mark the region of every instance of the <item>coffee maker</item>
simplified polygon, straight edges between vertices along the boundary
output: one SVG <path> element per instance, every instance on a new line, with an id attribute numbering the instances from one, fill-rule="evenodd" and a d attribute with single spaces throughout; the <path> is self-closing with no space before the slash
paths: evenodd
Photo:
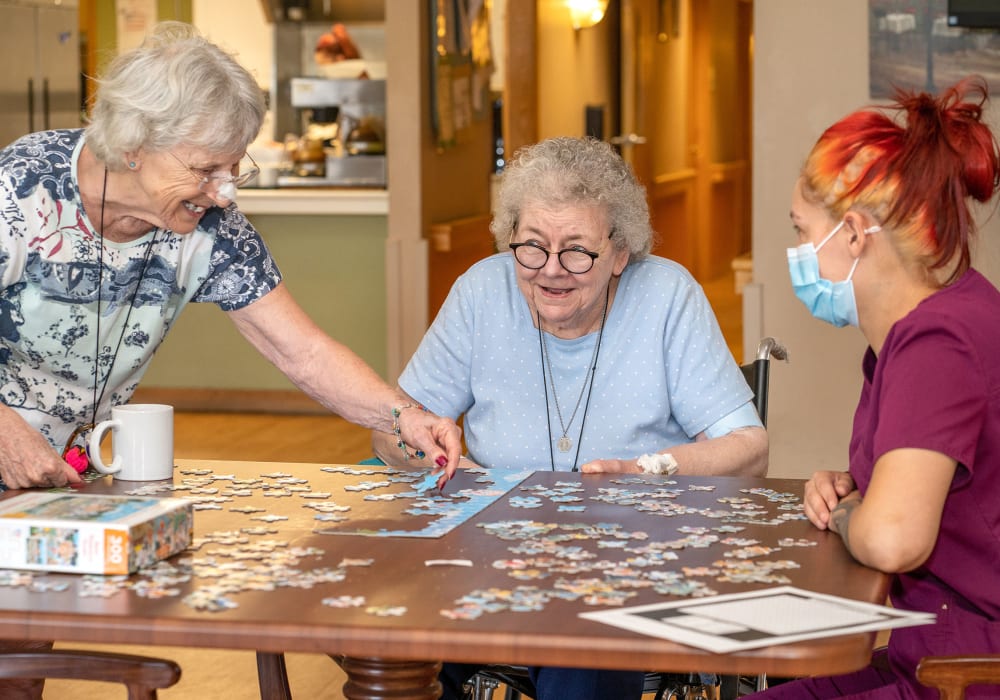
<path id="1" fill-rule="evenodd" d="M 329 186 L 386 187 L 385 79 L 363 79 L 303 77 L 291 79 L 290 102 L 299 117 L 301 138 L 293 160 L 292 172 L 278 178 L 278 186 Z"/>

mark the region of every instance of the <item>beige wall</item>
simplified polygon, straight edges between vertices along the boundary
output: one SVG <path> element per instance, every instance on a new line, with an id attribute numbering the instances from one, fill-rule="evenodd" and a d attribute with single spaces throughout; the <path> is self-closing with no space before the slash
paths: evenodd
<path id="1" fill-rule="evenodd" d="M 267 23 L 260 0 L 192 0 L 192 22 L 211 40 L 237 55 L 238 60 L 256 77 L 259 85 L 265 89 L 270 88 L 272 76 L 273 34 L 271 26 Z"/>
<path id="2" fill-rule="evenodd" d="M 537 42 L 538 56 L 538 138 L 543 139 L 556 136 L 583 136 L 585 129 L 585 105 L 606 105 L 605 122 L 606 138 L 615 135 L 611 130 L 612 106 L 617 88 L 608 56 L 609 33 L 617 27 L 607 19 L 594 27 L 578 30 L 572 28 L 567 8 L 561 0 L 538 0 L 537 10 L 538 32 Z M 507 66 L 508 71 L 517 71 L 516 67 Z"/>
<path id="3" fill-rule="evenodd" d="M 794 297 L 788 279 L 785 249 L 795 243 L 788 217 L 790 194 L 802 160 L 823 129 L 850 111 L 871 102 L 868 93 L 868 53 L 867 0 L 758 0 L 755 4 L 753 227 L 754 279 L 762 288 L 761 334 L 775 335 L 787 344 L 793 361 L 772 366 L 769 417 L 772 476 L 807 476 L 817 469 L 845 469 L 853 411 L 860 389 L 860 360 L 866 344 L 857 329 L 838 329 L 811 318 L 803 305 Z M 976 263 L 997 284 L 1000 235 L 997 218 L 982 230 L 985 244 Z M 756 314 L 752 308 L 744 317 L 752 322 Z"/>

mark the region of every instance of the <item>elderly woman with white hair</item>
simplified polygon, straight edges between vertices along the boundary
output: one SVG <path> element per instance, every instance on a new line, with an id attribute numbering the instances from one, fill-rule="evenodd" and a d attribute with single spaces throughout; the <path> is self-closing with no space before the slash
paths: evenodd
<path id="1" fill-rule="evenodd" d="M 257 174 L 245 151 L 260 129 L 265 111 L 262 92 L 247 70 L 185 23 L 163 22 L 141 46 L 116 58 L 100 81 L 88 128 L 30 133 L 0 151 L 0 476 L 6 487 L 58 486 L 79 481 L 78 470 L 86 467 L 85 433 L 109 414 L 111 407 L 128 401 L 154 353 L 188 301 L 218 304 L 248 341 L 304 391 L 343 417 L 372 429 L 393 430 L 440 468 L 457 463 L 461 434 L 454 422 L 417 409 L 346 347 L 325 335 L 292 299 L 262 238 L 235 205 L 236 189 Z"/>
<path id="2" fill-rule="evenodd" d="M 243 336 L 298 386 L 335 413 L 371 429 L 390 430 L 440 468 L 455 468 L 461 448 L 460 431 L 453 421 L 419 409 L 386 383 L 351 350 L 327 336 L 291 297 L 261 237 L 233 204 L 237 189 L 255 175 L 255 165 L 245 163 L 247 146 L 258 134 L 265 112 L 262 92 L 248 71 L 185 23 L 169 22 L 159 25 L 141 46 L 114 59 L 100 82 L 87 129 L 55 130 L 25 135 L 0 151 L 0 489 L 76 484 L 88 463 L 84 446 L 89 428 L 110 416 L 111 407 L 128 401 L 158 346 L 187 302 L 211 302 L 227 314 Z M 0 696 L 6 699 L 40 697 L 41 681 L 0 683 Z M 48 646 L 43 643 L 0 642 L 0 648 Z"/>
<path id="3" fill-rule="evenodd" d="M 606 142 L 565 137 L 547 140 L 519 151 L 503 177 L 491 228 L 499 253 L 475 264 L 456 282 L 441 310 L 399 379 L 400 388 L 414 401 L 443 416 L 463 417 L 468 455 L 461 458 L 459 467 L 526 468 L 562 471 L 762 476 L 767 470 L 768 438 L 753 406 L 752 395 L 725 342 L 703 290 L 680 264 L 649 254 L 653 237 L 644 190 L 620 156 Z M 642 673 L 531 668 L 537 698 L 639 698 Z M 447 663 L 442 678 L 446 697 L 461 697 L 461 683 L 476 667 Z M 404 463 L 391 434 L 374 433 L 375 454 L 388 463 Z"/>

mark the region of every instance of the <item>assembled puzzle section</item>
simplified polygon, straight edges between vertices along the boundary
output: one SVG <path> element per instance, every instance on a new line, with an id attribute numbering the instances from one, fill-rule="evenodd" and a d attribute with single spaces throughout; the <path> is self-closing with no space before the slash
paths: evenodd
<path id="1" fill-rule="evenodd" d="M 186 549 L 192 541 L 193 511 L 191 502 L 186 499 L 43 492 L 22 494 L 0 501 L 0 567 L 74 573 L 105 574 L 125 574 L 133 572 Z"/>

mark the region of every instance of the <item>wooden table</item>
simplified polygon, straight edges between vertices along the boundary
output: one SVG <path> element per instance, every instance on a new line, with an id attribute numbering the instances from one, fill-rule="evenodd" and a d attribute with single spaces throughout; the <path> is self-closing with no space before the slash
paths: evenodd
<path id="1" fill-rule="evenodd" d="M 510 497 L 531 495 L 519 487 L 439 539 L 317 534 L 312 530 L 322 526 L 299 493 L 284 497 L 264 496 L 262 490 L 222 505 L 222 510 L 198 510 L 195 514 L 195 536 L 266 524 L 230 507 L 254 505 L 289 518 L 272 524 L 277 533 L 250 536 L 250 540 L 282 540 L 290 547 L 318 548 L 323 553 L 304 556 L 298 569 L 336 568 L 346 559 L 373 559 L 371 566 L 348 566 L 345 581 L 298 588 L 241 592 L 231 597 L 239 606 L 222 612 L 201 612 L 182 602 L 186 594 L 209 582 L 198 578 L 181 585 L 181 595 L 149 600 L 125 590 L 108 597 L 80 597 L 80 577 L 49 574 L 46 578 L 71 578 L 72 584 L 67 591 L 39 593 L 20 587 L 5 588 L 0 599 L 0 638 L 259 650 L 265 652 L 322 652 L 341 658 L 349 679 L 344 690 L 346 698 L 435 698 L 439 660 L 667 671 L 692 671 L 789 676 L 850 672 L 867 664 L 875 637 L 871 632 L 720 655 L 578 618 L 577 613 L 598 609 L 580 601 L 550 600 L 541 611 L 487 613 L 474 620 L 449 620 L 440 611 L 455 608 L 457 599 L 478 589 L 513 589 L 522 584 L 551 589 L 558 578 L 601 578 L 602 573 L 554 574 L 542 579 L 517 581 L 493 562 L 527 556 L 509 551 L 520 543 L 496 538 L 479 525 L 513 520 L 546 523 L 619 523 L 623 532 L 647 532 L 649 542 L 675 540 L 684 536 L 676 530 L 683 526 L 716 526 L 722 523 L 695 512 L 669 516 L 641 512 L 634 506 L 590 500 L 601 488 L 651 490 L 656 487 L 616 482 L 614 477 L 537 472 L 520 486 L 577 482 L 585 488 L 582 512 L 563 512 L 546 496 L 538 509 L 513 508 Z M 802 567 L 784 572 L 797 587 L 881 604 L 887 596 L 888 577 L 853 562 L 838 537 L 798 520 L 776 525 L 749 525 L 738 535 L 774 546 L 779 538 L 808 538 L 817 546 L 788 548 L 765 559 L 795 559 Z M 331 500 L 352 506 L 352 513 L 362 513 L 364 492 L 345 492 L 343 486 L 359 480 L 321 471 L 321 465 L 181 460 L 175 473 L 175 484 L 186 478 L 181 470 L 198 467 L 246 478 L 283 471 L 307 479 L 310 490 L 331 492 Z M 670 477 L 683 492 L 673 501 L 697 509 L 723 510 L 722 497 L 748 497 L 741 489 L 761 487 L 802 496 L 801 480 Z M 680 559 L 672 567 L 710 565 L 731 547 L 718 543 L 707 547 L 678 550 Z M 579 540 L 578 545 L 601 559 L 620 561 L 630 555 L 618 549 L 599 549 L 595 538 Z M 87 485 L 86 492 L 122 492 L 138 485 L 105 477 Z M 337 608 L 322 603 L 324 598 L 365 595 L 365 607 Z M 672 599 L 642 587 L 625 604 L 631 606 Z M 703 580 L 720 594 L 763 587 L 759 584 L 727 584 L 708 577 Z M 381 617 L 365 611 L 366 606 L 406 606 L 404 615 Z M 426 566 L 426 560 L 467 558 L 474 566 Z M 471 474 L 462 474 L 445 488 L 449 494 L 464 486 L 476 486 Z M 209 544 L 194 553 L 206 558 L 225 546 Z M 768 504 L 771 517 L 781 512 L 761 496 L 749 496 L 753 502 Z M 668 477 L 643 477 L 662 488 Z M 715 486 L 713 491 L 688 490 L 691 486 Z"/>

